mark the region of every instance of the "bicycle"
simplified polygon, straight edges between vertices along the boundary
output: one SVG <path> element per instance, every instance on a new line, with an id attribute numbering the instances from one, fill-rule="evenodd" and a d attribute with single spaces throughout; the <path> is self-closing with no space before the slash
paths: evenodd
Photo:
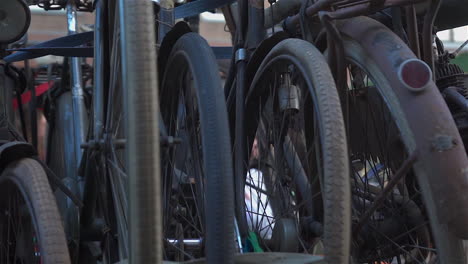
<path id="1" fill-rule="evenodd" d="M 33 146 L 26 142 L 20 132 L 16 129 L 14 111 L 12 101 L 16 93 L 16 99 L 20 99 L 20 94 L 25 88 L 24 73 L 2 60 L 7 54 L 6 50 L 10 44 L 20 39 L 29 27 L 30 19 L 29 9 L 23 1 L 4 1 L 0 9 L 1 17 L 0 60 L 1 114 L 1 142 L 0 161 L 1 165 L 0 186 L 2 196 L 0 204 L 1 241 L 2 247 L 0 259 L 1 263 L 70 263 L 63 227 L 57 205 L 53 196 L 53 189 L 64 189 L 61 185 L 57 185 L 53 175 L 51 175 L 39 160 Z M 16 102 L 21 104 L 21 99 Z"/>
<path id="2" fill-rule="evenodd" d="M 229 138 L 225 106 L 214 61 L 214 57 L 205 40 L 195 34 L 186 34 L 157 65 L 155 29 L 154 13 L 159 11 L 159 5 L 148 1 L 133 3 L 126 1 L 113 2 L 101 0 L 94 3 L 84 1 L 37 1 L 45 10 L 67 8 L 69 28 L 76 28 L 76 11 L 96 11 L 96 23 L 93 32 L 79 33 L 72 31 L 68 37 L 47 42 L 43 45 L 71 42 L 75 46 L 94 42 L 94 48 L 81 47 L 81 53 L 73 49 L 66 55 L 71 57 L 69 70 L 65 62 L 55 97 L 50 96 L 48 103 L 56 134 L 50 145 L 50 167 L 69 185 L 71 192 L 83 202 L 83 208 L 77 208 L 65 194 L 57 194 L 66 227 L 69 248 L 74 263 L 113 263 L 117 261 L 154 262 L 164 259 L 181 260 L 204 256 L 213 263 L 230 261 L 234 246 L 232 208 L 232 177 Z M 86 91 L 82 83 L 80 56 L 89 57 L 94 52 L 94 74 L 92 91 Z M 194 63 L 206 66 L 203 70 L 209 73 L 209 78 L 199 78 L 201 68 L 193 67 Z M 66 116 L 81 117 L 79 122 L 68 122 Z M 160 88 L 161 107 L 158 106 L 158 83 Z M 186 225 L 187 219 L 199 219 L 191 225 Z M 184 252 L 186 242 L 192 246 L 191 251 Z M 59 159 L 63 156 L 72 155 L 71 159 Z M 136 30 L 129 25 L 143 25 Z M 195 43 L 196 50 L 186 43 Z M 72 137 L 67 136 L 67 128 L 71 131 Z M 69 78 L 72 85 L 67 92 Z M 157 30 L 162 41 L 162 30 Z M 54 46 L 52 52 L 60 50 Z M 159 144 L 162 151 L 159 157 Z"/>
<path id="3" fill-rule="evenodd" d="M 434 64 L 436 57 L 432 52 L 433 23 L 441 1 L 430 1 L 422 15 L 422 27 L 418 27 L 415 5 L 413 1 L 317 1 L 309 5 L 309 1 L 303 1 L 301 6 L 292 7 L 301 9 L 300 14 L 285 19 L 284 29 L 292 35 L 298 35 L 314 43 L 328 54 L 328 59 L 339 88 L 346 121 L 352 172 L 351 176 L 353 189 L 353 259 L 359 263 L 366 263 L 378 261 L 428 263 L 435 261 L 442 263 L 466 263 L 461 239 L 466 238 L 466 230 L 461 223 L 466 220 L 466 212 L 455 208 L 464 208 L 464 190 L 467 181 L 460 169 L 466 165 L 466 154 L 459 134 L 450 112 L 439 91 L 448 88 L 439 82 L 438 88 L 433 81 L 434 72 L 439 76 L 448 63 Z M 442 138 L 449 139 L 450 143 L 442 147 L 439 143 Z M 451 181 L 441 181 L 442 175 L 452 175 Z M 296 24 L 300 24 L 300 33 L 296 29 Z M 405 5 L 405 17 L 401 14 Z M 422 37 L 418 38 L 419 29 Z M 442 92 L 447 93 L 453 89 Z"/>
<path id="4" fill-rule="evenodd" d="M 267 251 L 272 252 L 289 252 L 325 255 L 326 263 L 345 263 L 349 260 L 350 222 L 350 185 L 348 179 L 349 172 L 345 126 L 338 94 L 332 75 L 322 54 L 312 45 L 303 40 L 289 39 L 280 32 L 265 40 L 263 1 L 237 1 L 238 16 L 233 15 L 232 7 L 224 7 L 223 12 L 227 21 L 236 21 L 227 25 L 234 37 L 235 49 L 225 87 L 226 98 L 230 116 L 231 132 L 234 136 L 234 146 L 236 205 L 236 215 L 245 252 Z"/>

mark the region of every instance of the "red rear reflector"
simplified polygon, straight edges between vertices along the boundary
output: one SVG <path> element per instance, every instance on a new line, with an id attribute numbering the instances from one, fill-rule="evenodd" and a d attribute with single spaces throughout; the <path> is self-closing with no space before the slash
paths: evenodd
<path id="1" fill-rule="evenodd" d="M 412 91 L 418 92 L 424 90 L 432 79 L 432 72 L 428 65 L 424 62 L 418 59 L 409 59 L 402 63 L 400 66 L 398 74 L 400 80 L 406 87 Z"/>

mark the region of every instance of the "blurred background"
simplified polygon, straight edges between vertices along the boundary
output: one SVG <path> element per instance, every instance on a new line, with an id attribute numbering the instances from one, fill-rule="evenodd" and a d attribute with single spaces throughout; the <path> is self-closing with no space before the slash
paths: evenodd
<path id="1" fill-rule="evenodd" d="M 437 35 L 442 41 L 447 49 L 452 52 L 459 48 L 468 38 L 468 26 L 460 27 L 443 31 L 437 33 Z M 465 72 L 468 72 L 468 45 L 463 48 L 461 53 L 452 61 L 459 65 L 463 68 Z"/>

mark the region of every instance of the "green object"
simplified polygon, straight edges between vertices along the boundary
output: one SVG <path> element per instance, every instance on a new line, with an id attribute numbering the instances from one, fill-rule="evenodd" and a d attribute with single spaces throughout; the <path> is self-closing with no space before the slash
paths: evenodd
<path id="1" fill-rule="evenodd" d="M 468 73 L 468 53 L 460 53 L 455 59 L 451 60 L 451 64 L 452 63 L 456 64 L 462 68 L 465 73 Z"/>
<path id="2" fill-rule="evenodd" d="M 246 240 L 247 252 L 264 252 L 262 248 L 260 247 L 259 243 L 258 238 L 255 232 L 250 231 Z"/>

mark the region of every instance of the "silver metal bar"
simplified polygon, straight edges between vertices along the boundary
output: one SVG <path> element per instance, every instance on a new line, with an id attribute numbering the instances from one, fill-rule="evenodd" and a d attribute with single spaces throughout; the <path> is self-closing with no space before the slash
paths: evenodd
<path id="1" fill-rule="evenodd" d="M 243 250 L 242 241 L 238 225 L 237 220 L 234 216 L 234 221 L 235 221 L 234 223 L 236 239 L 238 250 L 238 252 L 243 253 Z"/>
<path id="2" fill-rule="evenodd" d="M 463 50 L 464 47 L 468 44 L 468 40 L 467 40 L 453 53 L 452 54 L 453 56 L 457 56 L 459 52 Z"/>
<path id="3" fill-rule="evenodd" d="M 190 246 L 194 247 L 203 245 L 202 244 L 202 239 L 183 239 L 182 243 L 185 245 L 190 247 Z M 181 242 L 177 239 L 167 239 L 168 242 L 175 245 L 175 244 L 179 244 Z"/>
<path id="4" fill-rule="evenodd" d="M 80 163 L 82 154 L 81 144 L 86 141 L 85 134 L 87 130 L 87 118 L 84 100 L 84 93 L 82 85 L 82 78 L 80 58 L 72 57 L 74 58 L 70 58 L 71 81 L 72 105 L 74 133 L 73 137 L 74 151 L 76 163 L 77 167 Z M 78 26 L 77 19 L 77 8 L 74 0 L 69 0 L 67 6 L 67 17 L 68 33 L 69 35 L 76 34 Z"/>

